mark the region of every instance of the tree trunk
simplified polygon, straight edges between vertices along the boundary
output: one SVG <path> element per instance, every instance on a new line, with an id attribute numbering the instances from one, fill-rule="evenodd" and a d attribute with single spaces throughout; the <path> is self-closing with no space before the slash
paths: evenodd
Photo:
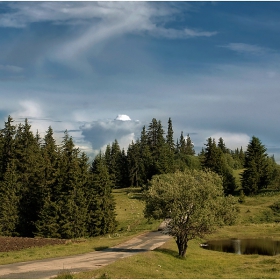
<path id="1" fill-rule="evenodd" d="M 188 240 L 184 237 L 177 236 L 176 241 L 179 253 L 179 256 L 184 258 L 186 257 L 186 253 L 188 245 L 187 244 Z"/>

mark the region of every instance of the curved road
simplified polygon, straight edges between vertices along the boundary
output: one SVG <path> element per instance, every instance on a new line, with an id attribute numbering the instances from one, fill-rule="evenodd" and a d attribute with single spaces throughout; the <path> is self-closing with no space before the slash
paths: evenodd
<path id="1" fill-rule="evenodd" d="M 6 265 L 0 265 L 0 279 L 45 279 L 54 277 L 64 270 L 70 271 L 74 273 L 77 272 L 96 269 L 111 263 L 121 258 L 128 257 L 135 254 L 155 249 L 165 243 L 171 237 L 160 232 L 149 232 L 133 238 L 130 240 L 117 246 L 100 251 L 96 251 L 89 253 L 66 257 L 48 259 L 36 261 L 23 262 Z"/>

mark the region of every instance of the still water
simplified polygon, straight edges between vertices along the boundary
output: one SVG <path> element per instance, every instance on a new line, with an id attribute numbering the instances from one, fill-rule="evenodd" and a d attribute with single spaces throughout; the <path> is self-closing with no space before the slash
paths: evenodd
<path id="1" fill-rule="evenodd" d="M 261 239 L 237 239 L 215 240 L 211 240 L 205 243 L 201 244 L 201 247 L 205 249 L 218 251 L 231 253 L 242 254 L 252 254 L 267 255 L 272 256 L 280 254 L 280 241 L 276 241 L 268 238 Z"/>

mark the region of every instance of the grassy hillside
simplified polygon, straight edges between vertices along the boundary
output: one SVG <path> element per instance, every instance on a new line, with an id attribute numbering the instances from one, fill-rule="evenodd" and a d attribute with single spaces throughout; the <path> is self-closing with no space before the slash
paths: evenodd
<path id="1" fill-rule="evenodd" d="M 241 238 L 248 237 L 252 238 L 261 237 L 271 237 L 280 241 L 280 224 L 272 221 L 278 216 L 268 207 L 275 202 L 280 201 L 280 193 L 265 193 L 254 197 L 246 197 L 245 202 L 240 205 L 240 216 L 236 225 L 222 228 L 202 239 L 190 240 L 186 259 L 179 259 L 177 256 L 177 249 L 174 239 L 169 241 L 161 247 L 151 252 L 147 252 L 118 261 L 103 268 L 89 272 L 84 272 L 73 276 L 76 278 L 162 278 L 247 278 L 280 278 L 280 256 L 241 255 L 205 250 L 200 247 L 199 244 L 209 239 L 228 238 Z"/>

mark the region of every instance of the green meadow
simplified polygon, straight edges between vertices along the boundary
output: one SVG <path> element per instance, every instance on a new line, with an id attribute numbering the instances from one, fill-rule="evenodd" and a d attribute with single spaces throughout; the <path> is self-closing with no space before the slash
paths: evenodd
<path id="1" fill-rule="evenodd" d="M 265 192 L 255 197 L 245 197 L 245 201 L 240 204 L 240 214 L 236 225 L 221 228 L 212 234 L 207 236 L 203 239 L 195 239 L 190 241 L 185 260 L 178 258 L 176 242 L 172 239 L 156 250 L 142 253 L 128 258 L 122 259 L 100 269 L 74 274 L 68 273 L 58 276 L 64 278 L 155 278 L 244 278 L 280 278 L 280 256 L 242 255 L 206 250 L 201 248 L 199 244 L 210 239 L 256 237 L 270 237 L 280 241 L 280 224 L 276 222 L 278 215 L 269 207 L 280 200 L 280 193 Z M 117 219 L 119 223 L 117 231 L 113 234 L 99 237 L 77 240 L 66 245 L 47 246 L 42 248 L 34 248 L 0 254 L 0 264 L 4 264 L 32 260 L 73 255 L 99 250 L 119 244 L 145 231 L 156 230 L 161 221 L 148 222 L 143 216 L 144 203 L 141 199 L 140 189 L 135 188 L 117 189 L 113 191 L 116 202 Z"/>
<path id="2" fill-rule="evenodd" d="M 207 236 L 203 239 L 195 239 L 189 242 L 186 259 L 179 259 L 175 241 L 172 239 L 156 250 L 139 254 L 116 262 L 100 269 L 72 275 L 75 278 L 170 278 L 240 278 L 280 278 L 280 256 L 242 255 L 206 250 L 200 247 L 200 243 L 204 242 L 210 239 L 239 238 L 261 238 L 270 237 L 280 241 L 280 224 L 273 221 L 277 218 L 277 213 L 274 213 L 269 206 L 280 200 L 280 193 L 273 193 L 267 192 L 254 197 L 246 197 L 244 202 L 240 204 L 240 212 L 237 224 L 233 226 L 227 226 L 219 229 L 212 234 Z"/>

